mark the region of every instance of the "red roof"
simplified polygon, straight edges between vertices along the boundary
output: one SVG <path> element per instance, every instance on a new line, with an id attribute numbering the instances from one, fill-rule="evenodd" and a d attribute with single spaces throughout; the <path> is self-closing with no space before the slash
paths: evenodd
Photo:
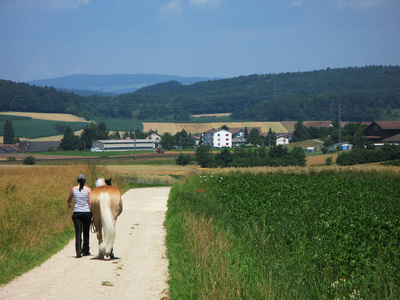
<path id="1" fill-rule="evenodd" d="M 375 123 L 383 129 L 388 130 L 396 129 L 400 129 L 400 121 L 375 121 Z"/>
<path id="2" fill-rule="evenodd" d="M 386 142 L 390 143 L 394 142 L 395 143 L 399 143 L 400 141 L 400 134 L 396 134 L 396 135 L 390 137 L 382 140 L 382 142 Z"/>
<path id="3" fill-rule="evenodd" d="M 307 128 L 312 127 L 320 128 L 323 127 L 328 128 L 331 123 L 332 122 L 324 121 L 317 121 L 315 122 L 306 122 L 305 125 Z"/>

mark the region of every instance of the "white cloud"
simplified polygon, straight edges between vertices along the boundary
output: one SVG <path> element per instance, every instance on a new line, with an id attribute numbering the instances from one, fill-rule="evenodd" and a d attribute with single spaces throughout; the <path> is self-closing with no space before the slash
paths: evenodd
<path id="1" fill-rule="evenodd" d="M 374 7 L 381 5 L 385 3 L 385 0 L 337 0 L 336 4 L 336 8 L 339 9 L 343 9 L 347 7 L 355 8 L 360 9 L 366 9 Z"/>
<path id="2" fill-rule="evenodd" d="M 198 6 L 209 5 L 219 5 L 221 2 L 221 0 L 190 0 L 189 3 L 189 4 Z"/>
<path id="3" fill-rule="evenodd" d="M 44 0 L 43 3 L 49 8 L 55 10 L 74 9 L 78 8 L 79 6 L 88 4 L 91 1 L 89 0 Z"/>
<path id="4" fill-rule="evenodd" d="M 298 0 L 296 1 L 292 1 L 291 5 L 293 8 L 293 6 L 297 7 L 301 7 L 305 1 L 306 0 Z"/>
<path id="5" fill-rule="evenodd" d="M 171 0 L 170 2 L 162 7 L 161 6 L 160 14 L 165 15 L 177 13 L 181 12 L 183 7 L 183 1 L 181 0 Z"/>

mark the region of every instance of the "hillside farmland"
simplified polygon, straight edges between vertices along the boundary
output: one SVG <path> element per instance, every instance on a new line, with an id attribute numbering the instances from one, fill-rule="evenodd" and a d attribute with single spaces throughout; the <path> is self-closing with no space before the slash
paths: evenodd
<path id="1" fill-rule="evenodd" d="M 143 131 L 148 132 L 146 131 L 155 130 L 160 134 L 168 132 L 174 135 L 178 132 L 182 131 L 183 129 L 189 133 L 200 133 L 215 128 L 219 128 L 226 124 L 229 128 L 250 127 L 261 127 L 261 133 L 268 133 L 269 128 L 277 133 L 287 133 L 288 131 L 284 125 L 280 122 L 222 122 L 200 123 L 167 123 L 147 122 L 143 122 Z"/>

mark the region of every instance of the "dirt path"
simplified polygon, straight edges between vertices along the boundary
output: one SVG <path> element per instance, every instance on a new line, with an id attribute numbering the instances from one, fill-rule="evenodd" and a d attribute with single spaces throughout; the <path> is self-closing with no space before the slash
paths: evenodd
<path id="1" fill-rule="evenodd" d="M 168 262 L 166 256 L 164 223 L 168 195 L 170 190 L 169 186 L 168 187 L 152 188 L 132 189 L 123 195 L 124 210 L 117 222 L 117 234 L 114 246 L 115 259 L 108 261 L 97 259 L 98 246 L 96 235 L 91 233 L 90 242 L 92 255 L 80 258 L 75 258 L 74 239 L 62 250 L 40 266 L 30 271 L 6 285 L 0 287 L 0 299 L 119 299 L 161 299 L 166 296 L 165 291 L 168 287 L 167 282 L 167 274 Z"/>

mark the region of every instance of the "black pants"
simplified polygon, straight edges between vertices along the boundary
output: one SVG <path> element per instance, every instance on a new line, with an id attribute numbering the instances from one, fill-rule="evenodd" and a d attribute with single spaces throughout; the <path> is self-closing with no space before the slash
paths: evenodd
<path id="1" fill-rule="evenodd" d="M 77 255 L 79 253 L 89 253 L 89 237 L 90 225 L 92 216 L 91 212 L 74 212 L 72 216 L 72 218 L 75 228 L 75 237 L 76 243 L 75 243 Z M 82 232 L 83 234 L 83 249 L 82 246 Z"/>

